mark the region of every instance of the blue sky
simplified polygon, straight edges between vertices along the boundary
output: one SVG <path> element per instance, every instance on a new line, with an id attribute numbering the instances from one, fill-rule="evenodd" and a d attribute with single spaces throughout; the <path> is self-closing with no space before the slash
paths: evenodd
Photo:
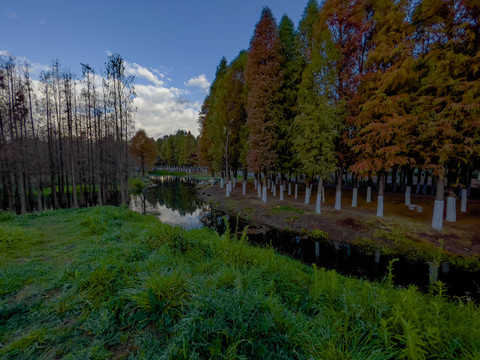
<path id="1" fill-rule="evenodd" d="M 109 53 L 119 53 L 126 60 L 128 72 L 136 77 L 137 106 L 136 127 L 146 129 L 149 136 L 156 137 L 171 133 L 180 128 L 198 134 L 197 124 L 198 112 L 212 80 L 221 57 L 225 56 L 229 62 L 243 49 L 247 49 L 263 6 L 270 6 L 278 22 L 286 13 L 297 26 L 308 0 L 268 0 L 216 1 L 212 0 L 102 1 L 84 1 L 0 0 L 0 53 L 9 52 L 18 57 L 28 59 L 37 71 L 50 64 L 54 58 L 64 67 L 81 76 L 80 63 L 89 63 L 99 74 L 103 69 Z"/>

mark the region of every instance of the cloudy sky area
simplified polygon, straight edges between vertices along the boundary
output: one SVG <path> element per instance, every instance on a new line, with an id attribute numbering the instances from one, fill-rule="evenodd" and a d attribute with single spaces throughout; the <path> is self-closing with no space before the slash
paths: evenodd
<path id="1" fill-rule="evenodd" d="M 269 6 L 279 22 L 285 12 L 297 25 L 308 1 L 274 0 L 245 0 L 241 1 L 227 0 L 141 1 L 112 1 L 0 0 L 0 53 L 8 52 L 22 59 L 27 59 L 32 65 L 32 71 L 38 74 L 49 66 L 53 59 L 58 59 L 62 67 L 69 69 L 79 77 L 81 73 L 80 63 L 87 63 L 93 67 L 98 75 L 103 73 L 108 54 L 119 53 L 126 62 L 127 74 L 135 76 L 136 108 L 136 129 L 143 128 L 154 138 L 173 133 L 178 129 L 187 130 L 198 136 L 198 113 L 212 81 L 218 64 L 223 55 L 229 61 L 233 60 L 241 49 L 247 49 L 263 6 Z"/>

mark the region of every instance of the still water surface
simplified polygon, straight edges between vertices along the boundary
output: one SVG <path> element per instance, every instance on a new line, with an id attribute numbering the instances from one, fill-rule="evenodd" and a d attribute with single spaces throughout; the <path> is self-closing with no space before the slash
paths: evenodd
<path id="1" fill-rule="evenodd" d="M 261 226 L 255 226 L 240 221 L 237 228 L 242 229 L 248 224 L 250 230 L 249 241 L 254 244 L 261 245 L 271 245 L 279 252 L 311 264 L 315 263 L 319 267 L 336 270 L 340 273 L 376 281 L 382 280 L 386 276 L 388 263 L 394 256 L 381 256 L 379 253 L 373 254 L 364 253 L 361 249 L 351 245 L 333 241 L 325 242 L 317 242 L 290 232 L 279 231 Z M 222 234 L 225 230 L 224 217 L 229 218 L 228 214 L 223 213 L 210 208 L 199 199 L 195 180 L 184 178 L 178 178 L 165 176 L 157 179 L 154 185 L 144 190 L 143 194 L 133 195 L 130 202 L 131 209 L 145 214 L 152 214 L 158 217 L 160 221 L 188 229 L 206 226 L 213 228 Z M 430 283 L 438 279 L 447 284 L 448 292 L 451 296 L 458 296 L 464 299 L 471 299 L 480 302 L 480 271 L 474 272 L 466 271 L 448 264 L 432 264 L 420 261 L 412 261 L 403 257 L 395 256 L 398 260 L 394 266 L 394 280 L 396 285 L 406 286 L 413 284 L 426 292 Z M 235 229 L 237 220 L 232 218 L 230 229 Z"/>

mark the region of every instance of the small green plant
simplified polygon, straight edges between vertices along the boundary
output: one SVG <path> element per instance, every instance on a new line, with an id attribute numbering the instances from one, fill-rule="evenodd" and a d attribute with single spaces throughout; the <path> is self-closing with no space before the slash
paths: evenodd
<path id="1" fill-rule="evenodd" d="M 8 222 L 14 220 L 16 216 L 16 214 L 12 212 L 0 211 L 0 222 Z"/>
<path id="2" fill-rule="evenodd" d="M 387 270 L 386 279 L 388 284 L 393 285 L 394 283 L 394 276 L 393 272 L 394 268 L 394 264 L 400 260 L 398 258 L 394 258 L 390 260 L 388 266 L 387 265 Z"/>
<path id="3" fill-rule="evenodd" d="M 134 194 L 138 194 L 142 192 L 142 191 L 145 187 L 146 186 L 144 182 L 141 178 L 132 178 L 134 179 L 129 179 L 129 184 L 130 192 Z"/>
<path id="4" fill-rule="evenodd" d="M 310 239 L 316 241 L 325 241 L 329 240 L 329 235 L 327 232 L 317 229 L 315 229 L 311 231 L 309 235 Z"/>

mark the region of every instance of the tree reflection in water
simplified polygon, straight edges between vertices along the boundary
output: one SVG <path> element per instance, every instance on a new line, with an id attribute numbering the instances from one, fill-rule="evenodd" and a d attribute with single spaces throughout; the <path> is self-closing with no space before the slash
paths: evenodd
<path id="1" fill-rule="evenodd" d="M 202 213 L 208 210 L 198 197 L 195 182 L 184 178 L 168 177 L 159 177 L 155 182 L 154 186 L 146 188 L 142 194 L 136 195 L 132 195 L 130 201 L 130 209 L 145 214 L 151 214 L 157 216 L 162 222 L 181 226 L 188 229 L 195 228 L 199 228 L 203 226 L 199 218 Z"/>

